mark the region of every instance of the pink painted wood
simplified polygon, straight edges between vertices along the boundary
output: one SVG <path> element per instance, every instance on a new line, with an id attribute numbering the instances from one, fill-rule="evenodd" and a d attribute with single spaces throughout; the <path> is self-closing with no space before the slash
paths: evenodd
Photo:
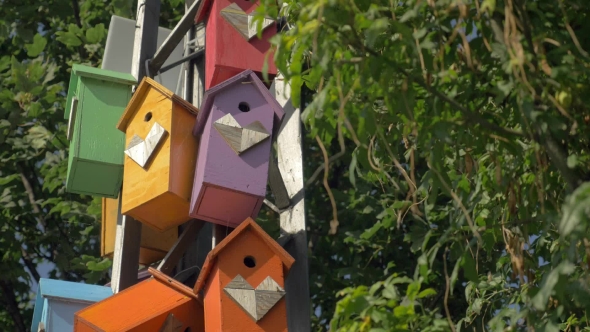
<path id="1" fill-rule="evenodd" d="M 247 70 L 220 84 L 205 93 L 200 113 L 192 133 L 200 139 L 200 143 L 190 208 L 191 217 L 226 226 L 235 227 L 249 217 L 256 218 L 266 194 L 266 189 L 273 131 L 277 129 L 284 115 L 284 111 L 253 71 Z M 242 128 L 258 120 L 271 136 L 239 155 L 233 150 L 214 127 L 213 122 L 230 113 Z M 237 106 L 243 102 L 248 103 L 250 110 L 243 113 Z"/>

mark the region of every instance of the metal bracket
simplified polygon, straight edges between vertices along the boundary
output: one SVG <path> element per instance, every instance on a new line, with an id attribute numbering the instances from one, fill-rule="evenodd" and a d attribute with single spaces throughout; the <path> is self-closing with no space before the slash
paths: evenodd
<path id="1" fill-rule="evenodd" d="M 199 57 L 203 56 L 205 48 L 204 47 L 200 49 L 176 61 L 168 65 L 163 67 L 159 70 L 157 74 L 161 74 L 183 63 Z"/>

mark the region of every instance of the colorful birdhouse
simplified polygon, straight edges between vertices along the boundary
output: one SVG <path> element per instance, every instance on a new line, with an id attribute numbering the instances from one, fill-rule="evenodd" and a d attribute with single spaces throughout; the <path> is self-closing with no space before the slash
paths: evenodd
<path id="1" fill-rule="evenodd" d="M 248 217 L 256 218 L 265 197 L 273 132 L 278 128 L 284 114 L 283 109 L 258 78 L 251 70 L 247 70 L 207 91 L 204 96 L 200 113 L 193 132 L 195 136 L 200 137 L 200 143 L 192 195 L 190 216 L 196 218 L 234 228 Z"/>
<path id="2" fill-rule="evenodd" d="M 189 203 L 191 192 L 191 184 L 189 179 L 193 178 L 198 145 L 191 133 L 198 109 L 153 80 L 147 77 L 142 80 L 116 127 L 126 134 L 125 149 L 124 175 L 121 213 L 132 217 L 161 232 L 177 226 L 189 220 Z"/>
<path id="3" fill-rule="evenodd" d="M 292 257 L 258 225 L 249 217 L 239 226 L 235 229 L 208 254 L 194 289 L 196 295 L 203 291 L 205 315 L 205 326 L 207 331 L 287 331 L 287 322 L 284 284 L 285 278 L 294 261 Z"/>
<path id="4" fill-rule="evenodd" d="M 139 263 L 146 266 L 155 262 L 163 258 L 176 241 L 178 237 L 178 228 L 174 227 L 162 233 L 146 225 L 141 231 L 141 237 Z M 119 207 L 120 199 L 102 198 L 102 215 L 101 238 L 101 256 L 112 257 L 114 252 L 115 245 L 116 229 L 121 214 L 119 214 Z"/>
<path id="5" fill-rule="evenodd" d="M 194 294 L 190 288 L 156 270 L 150 268 L 149 270 L 153 277 L 143 281 L 118 293 L 111 297 L 75 313 L 74 326 L 74 332 L 121 332 L 125 331 L 142 332 L 176 331 L 181 332 L 204 332 L 204 311 L 202 303 Z"/>
<path id="6" fill-rule="evenodd" d="M 273 53 L 269 39 L 277 33 L 276 23 L 271 18 L 265 18 L 262 23 L 262 38 L 257 38 L 258 25 L 254 21 L 254 11 L 259 5 L 259 0 L 254 1 L 246 0 L 203 0 L 197 12 L 195 23 L 206 22 L 205 77 L 205 87 L 208 89 L 234 76 L 247 69 L 255 71 L 260 77 L 265 61 L 268 61 L 267 72 L 271 80 L 276 76 L 277 70 L 273 60 Z"/>
<path id="7" fill-rule="evenodd" d="M 131 87 L 137 83 L 133 75 L 89 67 L 75 64 L 72 69 L 65 112 L 65 118 L 69 120 L 67 136 L 70 144 L 66 185 L 66 192 L 116 198 L 121 188 L 123 172 L 124 150 L 125 136 L 115 127 L 131 97 Z"/>
<path id="8" fill-rule="evenodd" d="M 77 311 L 89 306 L 94 303 L 102 300 L 112 295 L 112 291 L 110 287 L 86 284 L 41 278 L 39 282 L 36 298 L 31 329 L 32 332 L 36 332 L 43 328 L 45 332 L 51 332 L 72 331 L 74 322 L 74 315 Z"/>

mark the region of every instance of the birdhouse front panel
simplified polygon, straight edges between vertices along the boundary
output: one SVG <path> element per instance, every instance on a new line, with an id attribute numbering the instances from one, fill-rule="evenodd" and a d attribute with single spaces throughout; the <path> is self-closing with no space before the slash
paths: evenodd
<path id="1" fill-rule="evenodd" d="M 268 72 L 270 81 L 277 75 L 277 70 L 273 60 L 274 56 L 269 39 L 275 35 L 277 29 L 275 21 L 267 17 L 262 24 L 263 29 L 261 38 L 257 38 L 257 29 L 253 22 L 254 11 L 259 5 L 259 1 L 239 0 L 214 0 L 210 1 L 203 1 L 200 9 L 201 13 L 207 10 L 209 14 L 206 20 L 206 38 L 207 44 L 205 57 L 206 61 L 205 80 L 206 90 L 226 80 L 247 69 L 253 70 L 262 78 L 261 74 L 265 61 L 268 61 Z M 205 18 L 203 14 L 198 13 L 197 22 Z"/>
<path id="2" fill-rule="evenodd" d="M 191 204 L 191 217 L 197 218 L 234 228 L 248 217 L 256 217 L 265 198 L 275 113 L 258 89 L 251 84 L 237 84 L 216 94 L 201 137 Z"/>
<path id="3" fill-rule="evenodd" d="M 123 158 L 124 136 L 117 130 L 115 126 L 131 97 L 131 86 L 137 83 L 131 75 L 78 65 L 74 65 L 71 79 L 66 111 L 69 122 L 67 135 L 70 142 L 66 188 L 67 192 L 116 198 L 121 188 L 123 169 Z"/>
<path id="4" fill-rule="evenodd" d="M 125 132 L 126 140 L 125 161 L 122 206 L 122 214 L 128 215 L 161 232 L 171 229 L 189 220 L 189 205 L 192 186 L 190 180 L 194 175 L 198 142 L 191 134 L 196 115 L 196 108 L 174 95 L 168 90 L 147 77 L 141 84 L 117 126 L 121 130 Z"/>
<path id="5" fill-rule="evenodd" d="M 205 325 L 207 330 L 218 331 L 286 331 L 287 327 L 284 282 L 286 273 L 293 262 L 292 258 L 252 220 L 248 219 L 237 228 L 212 251 L 208 256 L 195 287 L 195 292 L 203 291 L 205 310 Z"/>
<path id="6" fill-rule="evenodd" d="M 150 278 L 124 290 L 105 300 L 97 303 L 75 314 L 74 331 L 78 332 L 117 331 L 141 332 L 152 331 L 163 331 L 162 327 L 166 324 L 172 315 L 177 327 L 172 331 L 204 332 L 203 306 L 200 301 L 190 295 L 190 289 L 182 284 L 161 281 L 155 278 Z M 180 290 L 179 286 L 186 289 Z"/>
<path id="7" fill-rule="evenodd" d="M 112 295 L 112 291 L 110 287 L 77 283 L 59 280 L 40 278 L 35 304 L 31 331 L 38 331 L 40 323 L 46 332 L 51 332 L 70 331 L 73 329 L 74 317 L 74 313 Z"/>
<path id="8" fill-rule="evenodd" d="M 146 225 L 142 230 L 140 248 L 139 263 L 143 265 L 149 265 L 163 258 L 174 244 L 178 237 L 178 228 L 173 228 L 162 233 Z M 102 198 L 102 205 L 101 243 L 101 256 L 111 257 L 114 253 L 117 223 L 120 223 L 119 218 L 123 217 L 119 213 L 119 207 L 120 199 Z"/>

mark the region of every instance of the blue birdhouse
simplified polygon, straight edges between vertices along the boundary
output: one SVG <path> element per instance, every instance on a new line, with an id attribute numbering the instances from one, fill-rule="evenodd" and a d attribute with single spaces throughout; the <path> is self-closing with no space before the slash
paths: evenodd
<path id="1" fill-rule="evenodd" d="M 41 278 L 37 292 L 31 329 L 32 332 L 37 332 L 41 322 L 45 332 L 52 332 L 73 331 L 74 315 L 76 312 L 108 297 L 113 295 L 111 288 L 103 286 L 86 284 Z"/>

